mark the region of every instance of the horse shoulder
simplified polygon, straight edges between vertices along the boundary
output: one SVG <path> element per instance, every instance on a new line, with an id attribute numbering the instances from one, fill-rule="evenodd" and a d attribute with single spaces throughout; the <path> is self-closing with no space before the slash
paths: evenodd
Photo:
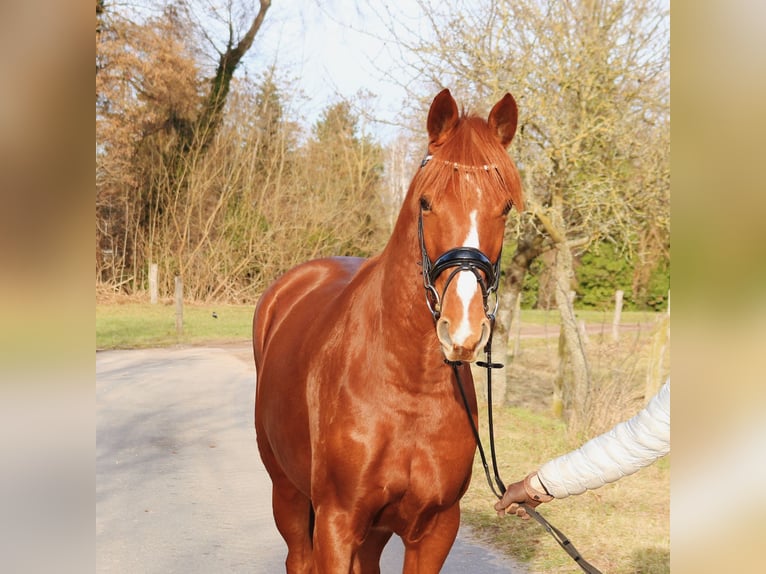
<path id="1" fill-rule="evenodd" d="M 262 295 L 257 304 L 253 324 L 253 342 L 256 352 L 256 363 L 271 335 L 292 312 L 307 312 L 303 308 L 318 310 L 337 294 L 351 279 L 365 259 L 352 257 L 333 257 L 309 261 L 293 268 L 272 283 Z"/>

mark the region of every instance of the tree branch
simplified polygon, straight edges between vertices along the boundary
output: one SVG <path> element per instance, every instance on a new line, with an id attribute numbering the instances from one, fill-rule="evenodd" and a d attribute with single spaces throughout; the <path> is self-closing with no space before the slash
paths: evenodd
<path id="1" fill-rule="evenodd" d="M 260 8 L 258 13 L 254 18 L 250 27 L 236 46 L 232 47 L 233 41 L 231 29 L 226 51 L 221 55 L 215 75 L 211 82 L 210 90 L 203 110 L 197 125 L 197 135 L 202 138 L 199 142 L 200 149 L 207 149 L 221 122 L 222 112 L 229 92 L 231 79 L 235 70 L 244 56 L 251 47 L 255 37 L 260 28 L 271 5 L 271 0 L 260 0 Z M 185 146 L 190 148 L 191 142 L 186 141 Z"/>
<path id="2" fill-rule="evenodd" d="M 552 221 L 537 202 L 528 198 L 527 203 L 529 212 L 537 218 L 543 226 L 545 230 L 553 241 L 556 244 L 564 242 L 566 239 L 564 232 L 556 228 Z"/>

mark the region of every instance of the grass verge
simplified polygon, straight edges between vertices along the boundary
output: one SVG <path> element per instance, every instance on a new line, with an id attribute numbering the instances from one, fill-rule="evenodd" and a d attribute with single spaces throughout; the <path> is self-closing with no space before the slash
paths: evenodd
<path id="1" fill-rule="evenodd" d="M 567 430 L 565 423 L 551 415 L 552 392 L 557 362 L 556 340 L 524 339 L 519 357 L 508 357 L 508 384 L 505 406 L 494 407 L 494 424 L 500 475 L 506 484 L 517 481 L 547 461 L 581 445 L 583 441 L 609 429 L 612 425 L 633 415 L 643 406 L 647 352 L 652 340 L 652 331 L 648 328 L 625 335 L 616 343 L 609 337 L 591 336 L 588 346 L 597 398 L 592 407 L 593 423 L 586 436 L 577 436 Z M 603 572 L 611 574 L 662 574 L 670 572 L 670 456 L 638 472 L 597 490 L 541 505 L 540 513 L 564 533 L 585 559 Z M 493 507 L 496 500 L 486 482 L 484 471 L 477 453 L 471 486 L 462 502 L 462 520 L 478 535 L 503 552 L 526 564 L 531 574 L 583 572 L 543 527 L 533 520 L 524 521 L 514 516 L 497 517 Z M 480 399 L 481 433 L 486 453 L 489 458 L 486 406 Z M 478 370 L 475 375 L 478 388 L 483 383 L 484 373 Z"/>
<path id="2" fill-rule="evenodd" d="M 669 478 L 670 460 L 665 458 L 635 474 L 581 495 L 551 502 L 540 506 L 540 513 L 567 536 L 584 558 L 603 572 L 657 574 L 670 572 Z M 510 516 L 498 517 L 492 507 L 496 500 L 486 482 L 483 469 L 477 457 L 472 483 L 462 503 L 462 521 L 472 527 L 476 534 L 503 552 L 527 564 L 531 573 L 548 573 L 581 572 L 580 568 L 537 522 Z M 519 480 L 542 463 L 577 446 L 566 441 L 564 425 L 560 421 L 519 408 L 501 408 L 495 414 L 495 424 L 501 477 L 507 483 Z M 487 436 L 485 427 L 481 436 Z"/>
<path id="3" fill-rule="evenodd" d="M 174 304 L 167 302 L 160 302 L 156 304 L 135 301 L 125 302 L 116 302 L 100 303 L 96 305 L 96 348 L 100 350 L 126 348 L 135 348 L 181 344 L 195 344 L 246 341 L 251 338 L 251 329 L 254 306 L 250 305 L 195 304 L 185 304 L 183 310 L 183 333 L 179 335 L 176 331 L 176 318 Z"/>
<path id="4" fill-rule="evenodd" d="M 560 324 L 560 315 L 557 309 L 544 310 L 530 309 L 521 309 L 521 315 L 523 323 L 539 325 L 546 325 L 556 326 Z M 613 318 L 613 311 L 607 311 L 589 310 L 576 310 L 576 317 L 592 324 L 601 324 L 611 326 Z M 620 318 L 622 323 L 628 323 L 641 324 L 653 322 L 657 314 L 650 311 L 623 311 Z"/>
<path id="5" fill-rule="evenodd" d="M 665 458 L 635 474 L 594 491 L 539 506 L 540 513 L 566 535 L 585 559 L 602 571 L 612 574 L 644 573 L 657 574 L 670 572 L 669 559 L 669 458 Z M 526 564 L 531 573 L 580 573 L 581 569 L 544 529 L 534 520 L 523 521 L 515 516 L 498 517 L 493 508 L 496 499 L 487 485 L 483 469 L 477 456 L 471 485 L 462 502 L 462 519 L 477 535 L 503 552 Z M 564 424 L 547 416 L 536 414 L 522 408 L 505 407 L 496 410 L 494 419 L 500 475 L 507 484 L 519 480 L 542 463 L 577 446 L 566 442 Z M 481 430 L 488 456 L 487 426 Z"/>

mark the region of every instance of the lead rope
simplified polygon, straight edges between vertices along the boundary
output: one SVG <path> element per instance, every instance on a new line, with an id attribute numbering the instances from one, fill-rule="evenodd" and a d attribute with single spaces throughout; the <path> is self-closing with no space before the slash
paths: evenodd
<path id="1" fill-rule="evenodd" d="M 494 317 L 490 316 L 491 327 L 489 339 L 485 347 L 487 361 L 477 361 L 477 366 L 487 369 L 487 391 L 488 427 L 490 439 L 490 447 L 495 483 L 493 484 L 486 457 L 477 427 L 473 419 L 458 367 L 463 363 L 459 361 L 445 361 L 453 370 L 468 418 L 480 455 L 486 478 L 490 488 L 499 500 L 507 489 L 499 475 L 496 454 L 494 437 L 492 407 L 491 374 L 492 369 L 502 368 L 503 364 L 491 362 L 491 345 L 494 322 Z M 565 535 L 550 523 L 532 507 L 522 503 L 526 512 L 547 530 L 557 542 L 584 571 L 590 574 L 603 574 L 599 570 L 584 559 Z"/>

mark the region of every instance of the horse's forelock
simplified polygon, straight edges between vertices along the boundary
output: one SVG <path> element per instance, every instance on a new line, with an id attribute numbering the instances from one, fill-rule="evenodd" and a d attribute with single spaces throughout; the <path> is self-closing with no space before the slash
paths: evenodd
<path id="1" fill-rule="evenodd" d="M 419 172 L 415 182 L 419 191 L 427 193 L 432 200 L 438 200 L 439 195 L 446 190 L 458 186 L 457 192 L 464 198 L 463 187 L 467 182 L 464 174 L 468 173 L 472 174 L 473 185 L 479 185 L 490 200 L 504 203 L 510 200 L 519 211 L 523 208 L 520 178 L 514 163 L 506 151 L 500 144 L 485 120 L 475 115 L 464 114 L 457 124 L 450 138 L 441 145 L 427 169 L 423 169 Z"/>

